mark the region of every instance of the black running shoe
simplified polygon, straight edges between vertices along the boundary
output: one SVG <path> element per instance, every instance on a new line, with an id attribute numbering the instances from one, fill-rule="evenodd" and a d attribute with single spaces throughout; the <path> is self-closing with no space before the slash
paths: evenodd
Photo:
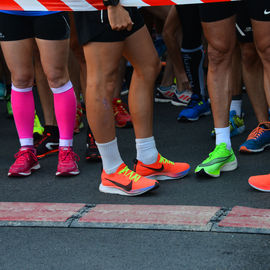
<path id="1" fill-rule="evenodd" d="M 89 161 L 101 161 L 101 157 L 98 149 L 96 144 L 92 133 L 88 125 L 87 131 L 86 148 L 86 160 Z"/>
<path id="2" fill-rule="evenodd" d="M 37 156 L 39 159 L 51 154 L 58 152 L 59 144 L 59 131 L 57 126 L 44 126 L 44 130 L 42 138 L 37 145 L 35 145 L 37 152 Z"/>

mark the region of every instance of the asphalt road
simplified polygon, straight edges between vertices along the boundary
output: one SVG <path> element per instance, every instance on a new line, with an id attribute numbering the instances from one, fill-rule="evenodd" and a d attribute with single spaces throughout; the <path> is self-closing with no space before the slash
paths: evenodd
<path id="1" fill-rule="evenodd" d="M 230 208 L 237 205 L 258 208 L 270 208 L 270 194 L 253 190 L 247 183 L 248 177 L 252 175 L 269 173 L 270 151 L 252 155 L 243 155 L 238 153 L 238 147 L 245 140 L 249 133 L 257 124 L 247 98 L 244 96 L 244 105 L 246 132 L 231 140 L 238 159 L 239 167 L 236 171 L 223 173 L 220 178 L 197 178 L 194 173 L 195 167 L 214 149 L 214 141 L 209 137 L 213 124 L 211 116 L 205 117 L 194 123 L 178 123 L 176 119 L 180 109 L 169 104 L 155 104 L 154 132 L 158 148 L 162 155 L 174 161 L 184 161 L 190 163 L 192 169 L 189 175 L 183 179 L 161 183 L 159 190 L 139 197 L 128 197 L 103 194 L 98 191 L 101 168 L 100 164 L 86 162 L 84 158 L 85 146 L 85 128 L 80 134 L 75 136 L 75 150 L 81 158 L 79 165 L 81 172 L 80 176 L 69 178 L 56 178 L 57 155 L 40 160 L 42 169 L 28 178 L 18 179 L 7 179 L 8 168 L 13 163 L 13 154 L 20 148 L 13 121 L 5 117 L 4 103 L 0 101 L 0 119 L 1 123 L 0 138 L 0 202 L 55 202 L 101 204 L 143 204 L 217 206 Z M 180 232 L 130 230 L 30 228 L 11 228 L 0 228 L 0 269 L 142 269 L 264 269 L 270 269 L 270 235 L 218 233 Z M 117 133 L 121 155 L 128 165 L 132 166 L 132 161 L 135 157 L 135 143 L 132 129 L 118 129 Z"/>

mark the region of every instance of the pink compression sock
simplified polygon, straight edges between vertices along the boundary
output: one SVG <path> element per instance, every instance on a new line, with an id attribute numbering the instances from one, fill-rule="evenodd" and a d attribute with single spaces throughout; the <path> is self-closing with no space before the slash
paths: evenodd
<path id="1" fill-rule="evenodd" d="M 28 145 L 29 146 L 33 145 L 33 131 L 35 111 L 34 98 L 33 99 L 32 87 L 27 88 L 23 89 L 20 89 L 12 85 L 11 97 L 11 101 L 14 119 L 21 145 L 22 146 Z"/>
<path id="2" fill-rule="evenodd" d="M 76 99 L 73 87 L 70 81 L 66 83 L 66 84 L 59 88 L 52 88 L 54 95 L 54 101 L 55 113 L 58 126 L 59 130 L 60 140 L 59 146 L 72 146 L 76 114 Z"/>

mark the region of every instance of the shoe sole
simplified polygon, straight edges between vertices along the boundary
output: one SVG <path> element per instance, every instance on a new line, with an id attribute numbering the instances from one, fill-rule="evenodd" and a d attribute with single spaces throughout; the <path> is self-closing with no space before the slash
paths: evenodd
<path id="1" fill-rule="evenodd" d="M 218 175 L 215 175 L 208 172 L 203 169 L 202 169 L 198 172 L 196 172 L 194 173 L 198 176 L 210 176 L 216 178 L 220 176 L 220 172 L 225 172 L 232 171 L 236 169 L 238 165 L 237 160 L 233 161 L 224 165 L 221 167 Z"/>
<path id="2" fill-rule="evenodd" d="M 37 158 L 40 159 L 44 157 L 52 154 L 55 153 L 59 152 L 59 149 L 54 149 L 56 150 L 52 150 L 40 155 L 37 155 Z"/>
<path id="3" fill-rule="evenodd" d="M 239 151 L 241 153 L 258 153 L 264 151 L 265 149 L 266 148 L 270 146 L 270 144 L 268 144 L 263 147 L 259 149 L 251 149 L 245 148 L 241 149 L 240 147 Z"/>
<path id="4" fill-rule="evenodd" d="M 143 176 L 150 179 L 154 179 L 159 181 L 174 180 L 180 179 L 184 177 L 189 173 L 190 169 L 190 168 L 186 170 L 177 174 L 179 175 L 175 177 L 173 177 L 165 175 L 153 175 L 155 174 L 148 176 Z"/>
<path id="5" fill-rule="evenodd" d="M 249 183 L 250 186 L 257 190 L 264 192 L 270 192 L 270 190 L 267 190 L 261 189 Z"/>
<path id="6" fill-rule="evenodd" d="M 171 99 L 163 99 L 155 98 L 155 102 L 162 103 L 167 103 L 171 102 Z"/>
<path id="7" fill-rule="evenodd" d="M 79 172 L 81 171 L 74 171 L 72 172 L 56 172 L 56 174 L 54 175 L 59 176 L 75 176 L 81 173 Z"/>
<path id="8" fill-rule="evenodd" d="M 34 166 L 30 169 L 30 171 L 25 173 L 21 172 L 23 173 L 8 173 L 8 177 L 23 177 L 31 175 L 32 173 L 33 172 L 39 169 L 40 169 L 40 164 L 38 164 Z"/>
<path id="9" fill-rule="evenodd" d="M 126 196 L 137 196 L 153 190 L 158 188 L 159 186 L 159 184 L 157 183 L 153 186 L 144 189 L 136 190 L 138 191 L 133 191 L 133 193 L 128 192 L 115 187 L 111 187 L 105 186 L 101 183 L 99 187 L 99 191 L 104 193 L 115 194 Z"/>
<path id="10" fill-rule="evenodd" d="M 183 106 L 185 107 L 189 104 L 187 103 L 183 103 L 177 102 L 172 100 L 171 103 L 172 105 L 177 106 Z"/>
<path id="11" fill-rule="evenodd" d="M 193 122 L 194 121 L 200 120 L 198 119 L 202 116 L 206 116 L 211 114 L 211 111 L 207 112 L 206 112 L 199 115 L 198 117 L 194 118 L 189 118 L 185 117 L 177 118 L 178 121 L 182 121 L 184 122 L 189 121 Z"/>

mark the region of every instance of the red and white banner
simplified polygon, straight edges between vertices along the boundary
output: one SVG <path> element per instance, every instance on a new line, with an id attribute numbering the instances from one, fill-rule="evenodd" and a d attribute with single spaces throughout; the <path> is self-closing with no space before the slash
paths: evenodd
<path id="1" fill-rule="evenodd" d="M 0 10 L 10 10 L 33 11 L 92 11 L 104 8 L 102 0 L 0 0 Z M 237 1 L 235 0 L 120 0 L 123 6 L 158 6 L 167 5 L 190 4 L 212 3 L 215 2 L 222 2 Z"/>

